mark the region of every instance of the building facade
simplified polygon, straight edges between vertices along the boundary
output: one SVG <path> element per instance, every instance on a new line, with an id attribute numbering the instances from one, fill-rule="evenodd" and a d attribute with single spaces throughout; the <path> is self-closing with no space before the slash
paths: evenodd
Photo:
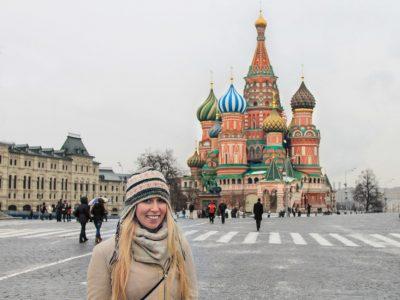
<path id="1" fill-rule="evenodd" d="M 123 204 L 125 185 L 125 178 L 116 174 L 110 169 L 99 169 L 100 164 L 94 160 L 94 156 L 89 154 L 79 135 L 69 134 L 60 150 L 55 150 L 51 148 L 43 148 L 39 146 L 32 147 L 26 144 L 19 145 L 7 143 L 0 143 L 0 210 L 25 211 L 36 210 L 44 201 L 49 209 L 60 200 L 66 200 L 73 206 L 79 202 L 81 196 L 87 196 L 89 200 L 99 196 L 103 196 L 109 198 L 108 209 L 115 212 L 119 210 Z"/>
<path id="2" fill-rule="evenodd" d="M 187 162 L 191 172 L 190 177 L 184 177 L 185 184 L 198 187 L 200 194 L 196 203 L 198 209 L 204 208 L 209 201 L 208 196 L 219 194 L 219 199 L 231 206 L 241 207 L 250 212 L 259 197 L 266 210 L 273 212 L 292 207 L 302 210 L 311 205 L 312 210 L 332 211 L 335 206 L 335 194 L 329 182 L 327 175 L 322 173 L 319 158 L 320 133 L 313 121 L 313 111 L 316 101 L 302 79 L 300 86 L 291 99 L 292 119 L 288 125 L 281 102 L 275 74 L 268 55 L 265 43 L 265 33 L 267 22 L 260 11 L 260 16 L 256 21 L 257 43 L 255 52 L 245 80 L 245 84 L 243 96 L 236 91 L 232 79 L 228 91 L 218 100 L 214 93 L 212 82 L 209 95 L 197 110 L 197 115 L 202 131 L 202 136 L 197 148 Z"/>

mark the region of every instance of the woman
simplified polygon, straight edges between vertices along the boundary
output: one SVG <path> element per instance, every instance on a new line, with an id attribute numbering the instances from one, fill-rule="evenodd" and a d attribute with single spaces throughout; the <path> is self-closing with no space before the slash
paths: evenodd
<path id="1" fill-rule="evenodd" d="M 127 183 L 125 207 L 121 214 L 115 237 L 98 244 L 94 249 L 88 271 L 88 299 L 110 299 L 114 300 L 149 299 L 197 299 L 197 281 L 190 247 L 174 221 L 169 198 L 169 189 L 162 173 L 152 169 L 144 169 L 132 175 Z"/>
<path id="2" fill-rule="evenodd" d="M 101 242 L 102 240 L 101 236 L 100 231 L 105 213 L 106 213 L 104 205 L 104 202 L 102 198 L 99 198 L 98 201 L 93 206 L 91 210 L 92 217 L 96 230 L 96 244 Z"/>
<path id="3" fill-rule="evenodd" d="M 75 216 L 80 223 L 81 225 L 81 230 L 79 239 L 79 243 L 83 243 L 89 240 L 87 239 L 86 234 L 86 223 L 88 222 L 90 214 L 89 215 L 89 210 L 88 201 L 87 197 L 81 197 L 80 202 L 81 200 L 81 203 L 77 208 L 75 212 Z"/>

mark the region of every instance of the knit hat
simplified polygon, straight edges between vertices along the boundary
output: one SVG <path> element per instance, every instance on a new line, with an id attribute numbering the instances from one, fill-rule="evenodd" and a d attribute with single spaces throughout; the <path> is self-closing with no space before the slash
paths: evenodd
<path id="1" fill-rule="evenodd" d="M 115 250 L 109 264 L 113 264 L 117 259 L 118 255 L 120 228 L 125 219 L 136 206 L 139 203 L 152 198 L 157 197 L 163 199 L 171 209 L 169 196 L 170 198 L 169 188 L 166 182 L 166 180 L 162 173 L 153 168 L 147 167 L 137 171 L 128 179 L 126 189 L 125 206 L 120 215 L 120 219 L 117 226 L 115 237 Z"/>

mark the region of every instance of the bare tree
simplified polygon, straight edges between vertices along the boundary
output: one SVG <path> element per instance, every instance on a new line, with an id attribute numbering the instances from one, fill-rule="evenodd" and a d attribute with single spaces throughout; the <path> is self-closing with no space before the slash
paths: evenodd
<path id="1" fill-rule="evenodd" d="M 182 172 L 177 165 L 176 157 L 175 159 L 172 149 L 168 149 L 164 152 L 147 150 L 146 152 L 141 154 L 137 159 L 136 163 L 139 168 L 147 167 L 151 167 L 163 173 L 164 177 L 165 177 L 170 188 L 171 204 L 174 209 L 180 210 L 185 205 L 186 199 L 181 190 L 179 182 L 180 181 L 179 177 L 181 176 Z"/>
<path id="2" fill-rule="evenodd" d="M 378 183 L 374 174 L 372 170 L 368 169 L 363 171 L 362 171 L 355 188 L 353 192 L 353 199 L 357 202 L 364 207 L 366 212 L 373 211 L 377 211 L 381 212 L 383 207 L 382 202 L 382 193 L 379 192 L 379 188 Z"/>

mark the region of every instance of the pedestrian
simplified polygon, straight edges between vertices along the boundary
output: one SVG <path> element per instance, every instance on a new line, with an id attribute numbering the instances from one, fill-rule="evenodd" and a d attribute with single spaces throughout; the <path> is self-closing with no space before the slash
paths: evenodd
<path id="1" fill-rule="evenodd" d="M 226 223 L 225 222 L 225 216 L 226 218 L 225 212 L 227 208 L 227 205 L 222 201 L 221 201 L 218 207 L 221 217 L 222 224 Z"/>
<path id="2" fill-rule="evenodd" d="M 71 204 L 68 204 L 67 206 L 67 210 L 66 214 L 67 222 L 70 222 L 71 220 L 72 208 Z"/>
<path id="3" fill-rule="evenodd" d="M 47 210 L 45 202 L 44 201 L 41 207 L 41 220 L 44 220 L 45 214 L 46 212 L 47 214 Z"/>
<path id="4" fill-rule="evenodd" d="M 261 199 L 259 197 L 256 204 L 255 202 L 253 209 L 254 217 L 256 221 L 256 225 L 257 231 L 259 231 L 261 223 L 263 211 L 263 207 L 261 203 Z"/>
<path id="5" fill-rule="evenodd" d="M 310 217 L 311 209 L 311 205 L 309 204 L 307 204 L 307 217 Z"/>
<path id="6" fill-rule="evenodd" d="M 174 220 L 170 203 L 170 195 L 168 186 L 162 173 L 152 169 L 148 168 L 134 173 L 127 182 L 125 207 L 122 212 L 115 236 L 95 246 L 89 266 L 87 278 L 87 300 L 102 299 L 118 300 L 123 299 L 197 299 L 197 284 L 196 273 L 189 244 Z"/>
<path id="7" fill-rule="evenodd" d="M 62 216 L 63 222 L 66 222 L 67 212 L 68 205 L 66 200 L 65 199 L 62 205 Z"/>
<path id="8" fill-rule="evenodd" d="M 186 217 L 186 211 L 184 206 L 182 209 L 182 215 L 185 220 Z"/>
<path id="9" fill-rule="evenodd" d="M 294 203 L 292 207 L 292 212 L 294 218 L 296 215 L 296 208 Z"/>
<path id="10" fill-rule="evenodd" d="M 208 206 L 209 221 L 213 224 L 214 222 L 215 214 L 216 210 L 216 206 L 214 202 L 215 201 L 211 201 Z"/>
<path id="11" fill-rule="evenodd" d="M 80 200 L 81 204 L 77 207 L 74 214 L 78 221 L 80 222 L 81 226 L 81 230 L 79 238 L 79 243 L 83 243 L 89 240 L 86 236 L 86 223 L 88 222 L 90 215 L 90 210 L 88 205 L 88 201 L 87 197 L 83 196 Z"/>
<path id="12" fill-rule="evenodd" d="M 29 219 L 33 219 L 33 212 L 32 207 L 30 210 Z"/>
<path id="13" fill-rule="evenodd" d="M 56 207 L 56 218 L 57 222 L 61 222 L 62 214 L 62 200 L 60 199 L 57 204 Z"/>
<path id="14" fill-rule="evenodd" d="M 102 198 L 98 198 L 98 200 L 93 206 L 91 209 L 91 214 L 96 230 L 96 239 L 95 243 L 97 244 L 101 242 L 102 240 L 101 236 L 100 231 L 104 217 L 106 213 L 106 211 L 104 205 L 104 201 Z"/>
<path id="15" fill-rule="evenodd" d="M 193 213 L 195 208 L 195 207 L 193 203 L 192 202 L 189 206 L 189 214 L 190 212 L 189 217 L 190 219 L 194 219 Z"/>

